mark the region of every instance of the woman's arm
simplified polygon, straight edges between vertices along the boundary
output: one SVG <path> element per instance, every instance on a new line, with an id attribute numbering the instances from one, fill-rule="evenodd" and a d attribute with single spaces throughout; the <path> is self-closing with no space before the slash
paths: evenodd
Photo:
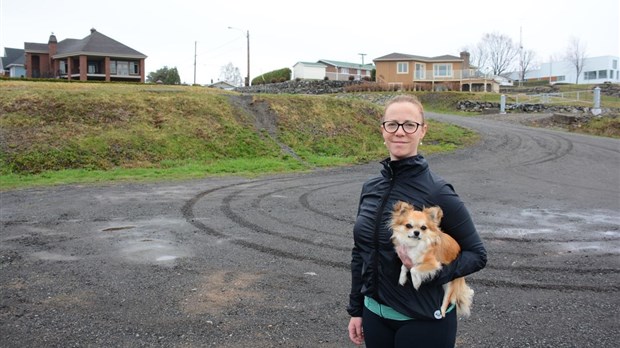
<path id="1" fill-rule="evenodd" d="M 445 185 L 439 193 L 437 205 L 441 207 L 443 211 L 443 217 L 440 226 L 444 232 L 452 236 L 458 243 L 461 249 L 461 252 L 455 261 L 443 268 L 436 280 L 442 284 L 450 281 L 456 278 L 462 277 L 478 271 L 482 269 L 486 266 L 487 256 L 486 250 L 467 209 L 459 197 L 454 191 L 451 185 Z"/>
<path id="2" fill-rule="evenodd" d="M 356 246 L 354 246 L 352 251 L 351 272 L 351 291 L 349 297 L 349 304 L 347 308 L 347 312 L 353 317 L 361 317 L 363 312 L 363 296 L 361 292 L 362 284 L 362 280 L 361 275 L 362 273 L 363 261 L 360 255 Z"/>

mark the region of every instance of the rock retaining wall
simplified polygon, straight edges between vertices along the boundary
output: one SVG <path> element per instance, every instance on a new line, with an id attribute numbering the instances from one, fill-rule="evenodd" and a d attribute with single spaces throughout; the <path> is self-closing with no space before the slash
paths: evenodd
<path id="1" fill-rule="evenodd" d="M 345 88 L 345 87 L 356 84 L 367 83 L 366 81 L 342 81 L 320 80 L 302 80 L 298 81 L 294 80 L 290 80 L 284 82 L 235 88 L 235 91 L 243 93 L 256 93 L 279 94 L 326 94 L 343 93 Z"/>
<path id="2" fill-rule="evenodd" d="M 563 105 L 541 104 L 506 104 L 506 111 L 519 112 L 526 112 L 553 113 L 557 112 L 564 113 L 588 113 L 593 108 L 586 106 L 571 106 Z M 457 103 L 456 108 L 461 111 L 482 112 L 489 109 L 496 110 L 500 110 L 500 103 L 483 102 L 479 101 L 462 100 Z"/>

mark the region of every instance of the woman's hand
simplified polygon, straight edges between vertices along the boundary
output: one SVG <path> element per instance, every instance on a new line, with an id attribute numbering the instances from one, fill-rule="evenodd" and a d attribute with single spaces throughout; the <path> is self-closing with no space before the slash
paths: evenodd
<path id="1" fill-rule="evenodd" d="M 360 345 L 364 343 L 364 337 L 362 325 L 362 317 L 351 317 L 348 327 L 349 336 L 352 342 L 358 345 Z"/>
<path id="2" fill-rule="evenodd" d="M 411 269 L 414 265 L 413 262 L 409 256 L 408 256 L 406 248 L 404 245 L 399 245 L 396 249 L 397 254 L 400 259 L 402 263 L 407 269 Z"/>

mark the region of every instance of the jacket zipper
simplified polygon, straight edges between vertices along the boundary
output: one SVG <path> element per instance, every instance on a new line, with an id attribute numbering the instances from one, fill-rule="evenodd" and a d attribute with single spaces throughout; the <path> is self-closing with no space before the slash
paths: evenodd
<path id="1" fill-rule="evenodd" d="M 378 294 L 379 284 L 378 286 L 379 263 L 379 232 L 381 225 L 381 219 L 384 210 L 387 204 L 389 195 L 390 195 L 394 185 L 394 176 L 392 168 L 388 163 L 390 185 L 387 191 L 382 197 L 382 202 L 375 218 L 374 239 L 374 246 L 375 252 L 373 260 L 374 261 L 373 278 L 374 289 L 373 296 L 376 300 Z"/>

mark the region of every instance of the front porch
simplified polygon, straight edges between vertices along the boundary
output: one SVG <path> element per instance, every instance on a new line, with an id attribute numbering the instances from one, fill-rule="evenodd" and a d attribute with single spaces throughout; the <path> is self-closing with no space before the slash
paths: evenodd
<path id="1" fill-rule="evenodd" d="M 111 82 L 109 81 L 139 82 L 143 82 L 145 78 L 144 65 L 144 59 L 132 60 L 126 58 L 91 56 L 81 56 L 66 57 L 55 59 L 54 63 L 57 73 L 57 77 L 70 80 L 88 81 L 89 80 Z"/>

